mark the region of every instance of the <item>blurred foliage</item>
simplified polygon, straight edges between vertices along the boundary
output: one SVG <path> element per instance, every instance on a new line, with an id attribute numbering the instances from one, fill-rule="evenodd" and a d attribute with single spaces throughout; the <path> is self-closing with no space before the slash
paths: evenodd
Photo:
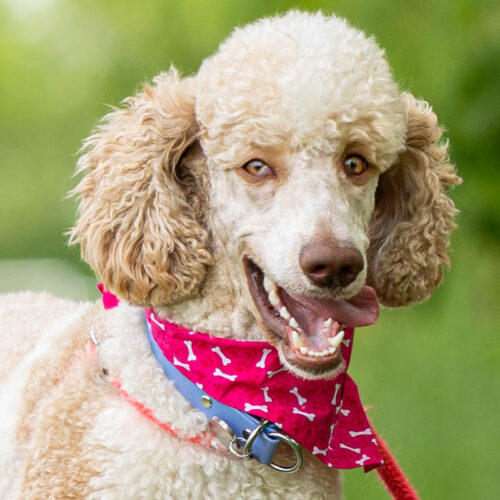
<path id="1" fill-rule="evenodd" d="M 500 494 L 493 465 L 499 436 L 495 420 L 499 412 L 493 381 L 498 381 L 499 356 L 493 340 L 500 317 L 498 313 L 500 221 L 498 214 L 499 175 L 496 169 L 500 130 L 500 9 L 497 1 L 401 0 L 306 0 L 293 2 L 282 0 L 235 1 L 173 0 L 0 0 L 0 258 L 61 258 L 79 266 L 83 273 L 92 274 L 80 261 L 78 249 L 67 249 L 64 233 L 74 221 L 75 202 L 64 198 L 77 181 L 71 177 L 80 143 L 103 114 L 172 63 L 186 75 L 196 71 L 202 59 L 214 51 L 235 26 L 294 7 L 336 13 L 371 35 L 384 47 L 399 85 L 432 103 L 441 123 L 446 126 L 452 158 L 466 182 L 452 194 L 461 212 L 460 229 L 454 237 L 453 269 L 431 301 L 408 310 L 386 311 L 371 334 L 359 335 L 353 369 L 365 400 L 377 405 L 372 414 L 422 493 L 423 498 L 497 498 Z M 375 480 L 356 471 L 346 474 L 346 490 L 349 498 L 387 498 Z"/>

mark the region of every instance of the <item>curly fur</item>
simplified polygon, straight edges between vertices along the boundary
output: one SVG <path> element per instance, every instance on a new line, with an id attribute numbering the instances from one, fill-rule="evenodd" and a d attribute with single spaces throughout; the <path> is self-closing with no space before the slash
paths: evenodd
<path id="1" fill-rule="evenodd" d="M 87 152 L 80 158 L 78 172 L 89 171 L 73 193 L 80 195 L 80 216 L 71 234 L 71 243 L 81 243 L 82 255 L 108 288 L 133 304 L 160 306 L 179 302 L 196 294 L 212 261 L 209 251 L 209 238 L 202 214 L 209 208 L 202 203 L 203 183 L 185 167 L 186 177 L 192 180 L 190 194 L 186 196 L 186 182 L 179 182 L 178 173 L 185 151 L 197 141 L 201 141 L 205 162 L 228 168 L 255 148 L 272 149 L 287 144 L 291 151 L 299 149 L 315 154 L 336 154 L 349 144 L 360 143 L 384 172 L 378 184 L 375 211 L 369 228 L 368 282 L 375 287 L 383 304 L 399 307 L 426 299 L 442 279 L 441 263 L 447 264 L 448 239 L 456 213 L 453 203 L 442 190 L 460 182 L 447 158 L 447 145 L 438 143 L 442 133 L 429 106 L 405 93 L 399 101 L 387 67 L 379 77 L 356 85 L 360 74 L 380 74 L 378 66 L 385 65 L 380 49 L 358 32 L 348 29 L 344 20 L 330 19 L 325 23 L 319 15 L 304 16 L 289 14 L 289 24 L 267 19 L 245 29 L 244 37 L 255 35 L 252 45 L 241 45 L 238 31 L 221 47 L 221 51 L 204 63 L 197 78 L 181 80 L 175 71 L 157 76 L 154 86 L 125 101 L 128 108 L 111 112 L 85 144 Z M 331 24 L 337 28 L 339 45 L 353 44 L 352 54 L 342 54 L 342 70 L 353 77 L 330 83 L 337 70 L 338 61 L 328 53 L 330 45 L 314 46 L 314 38 L 323 39 L 322 29 L 335 36 Z M 295 104 L 307 91 L 308 80 L 302 75 L 313 75 L 316 81 L 324 75 L 304 112 Z M 264 58 L 261 54 L 271 44 L 280 44 L 280 52 Z M 295 40 L 287 34 L 296 28 L 310 36 Z M 326 95 L 336 105 L 330 114 L 323 112 Z M 399 122 L 400 114 L 406 114 L 404 130 Z"/>
<path id="2" fill-rule="evenodd" d="M 307 453 L 302 471 L 288 477 L 252 461 L 243 461 L 221 451 L 175 439 L 138 413 L 106 380 L 105 371 L 113 372 L 131 398 L 150 409 L 156 418 L 191 436 L 208 431 L 208 419 L 190 407 L 164 376 L 150 351 L 139 306 L 153 307 L 159 315 L 196 330 L 227 337 L 280 342 L 261 321 L 249 293 L 241 258 L 248 255 L 279 287 L 314 298 L 351 298 L 366 281 L 375 287 L 383 304 L 399 307 L 426 299 L 442 279 L 442 264 L 448 265 L 449 236 L 457 212 L 446 190 L 461 181 L 447 158 L 447 143 L 440 143 L 441 131 L 429 105 L 398 89 L 378 44 L 338 18 L 294 11 L 237 29 L 201 67 L 197 75 L 182 79 L 173 68 L 107 115 L 84 144 L 77 171 L 84 176 L 73 192 L 80 200 L 77 219 L 69 243 L 80 244 L 83 256 L 107 288 L 123 299 L 117 309 L 102 312 L 100 305 L 80 304 L 32 294 L 7 296 L 0 302 L 0 338 L 4 360 L 0 367 L 0 442 L 0 497 L 5 498 L 341 498 L 340 476 Z M 298 264 L 301 248 L 321 241 L 359 249 L 366 265 L 353 282 L 340 289 L 320 289 L 308 280 Z M 343 158 L 352 153 L 363 155 L 372 167 L 362 180 L 350 179 L 343 170 Z M 255 157 L 274 167 L 276 178 L 264 183 L 245 175 L 241 167 Z M 97 349 L 88 348 L 90 332 L 100 340 Z M 287 364 L 300 377 L 314 376 Z"/>
<path id="3" fill-rule="evenodd" d="M 136 96 L 126 100 L 127 108 L 114 111 L 105 117 L 103 122 L 83 145 L 88 151 L 78 161 L 78 171 L 89 171 L 72 193 L 80 195 L 79 219 L 71 234 L 70 244 L 80 243 L 83 257 L 89 263 L 106 286 L 134 304 L 156 306 L 181 300 L 193 294 L 202 281 L 211 258 L 206 248 L 208 234 L 197 220 L 196 212 L 200 212 L 192 198 L 188 199 L 177 174 L 182 155 L 196 140 L 197 129 L 193 106 L 193 97 L 189 90 L 189 80 L 183 81 L 173 72 L 157 76 L 154 87 L 148 87 Z"/>
<path id="4" fill-rule="evenodd" d="M 407 109 L 407 135 L 405 147 L 394 166 L 381 177 L 377 190 L 376 208 L 370 226 L 370 249 L 369 282 L 375 287 L 382 303 L 389 306 L 404 306 L 427 299 L 442 280 L 442 263 L 448 266 L 449 235 L 456 226 L 454 220 L 457 212 L 452 201 L 446 194 L 447 189 L 461 182 L 447 156 L 448 145 L 439 143 L 443 130 L 437 126 L 437 118 L 428 103 L 417 100 L 409 94 L 405 94 Z"/>

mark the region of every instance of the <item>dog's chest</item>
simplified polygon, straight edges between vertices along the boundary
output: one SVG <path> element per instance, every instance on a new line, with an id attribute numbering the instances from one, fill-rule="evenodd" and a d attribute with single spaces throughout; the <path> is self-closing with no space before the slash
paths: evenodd
<path id="1" fill-rule="evenodd" d="M 134 411 L 126 402 L 117 400 L 111 402 L 99 415 L 88 439 L 93 445 L 95 463 L 99 464 L 98 474 L 90 481 L 91 498 L 204 498 L 222 499 L 246 498 L 326 498 L 333 499 L 341 497 L 339 472 L 325 466 L 308 453 L 301 471 L 293 474 L 286 474 L 275 471 L 253 460 L 243 460 L 233 457 L 224 451 L 219 451 L 200 445 L 190 443 L 169 435 Z"/>
<path id="2" fill-rule="evenodd" d="M 339 472 L 322 464 L 318 459 L 307 453 L 302 468 L 292 475 L 275 471 L 253 460 L 244 460 L 234 457 L 225 450 L 220 451 L 173 436 L 142 414 L 119 393 L 106 400 L 87 439 L 92 451 L 92 461 L 98 469 L 90 484 L 95 498 L 220 498 L 340 498 Z M 206 417 L 191 407 L 166 378 L 153 357 L 144 330 L 142 312 L 124 304 L 118 308 L 106 311 L 98 349 L 100 361 L 103 367 L 119 376 L 126 391 L 154 412 L 158 419 L 169 424 L 182 436 L 195 436 L 207 430 L 208 424 Z"/>

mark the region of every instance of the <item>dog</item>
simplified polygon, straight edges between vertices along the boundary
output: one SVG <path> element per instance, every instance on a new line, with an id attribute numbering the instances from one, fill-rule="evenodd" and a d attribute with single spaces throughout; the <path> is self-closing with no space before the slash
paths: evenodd
<path id="1" fill-rule="evenodd" d="M 447 146 L 430 105 L 399 89 L 377 43 L 335 16 L 293 11 L 236 29 L 213 56 L 206 58 L 195 76 L 181 78 L 174 67 L 107 115 L 84 144 L 77 171 L 84 175 L 73 193 L 79 200 L 78 218 L 69 236 L 100 279 L 108 310 L 99 303 L 77 303 L 43 294 L 23 293 L 4 296 L 0 305 L 2 356 L 0 491 L 1 498 L 149 498 L 341 498 L 340 472 L 305 449 L 301 469 L 288 475 L 255 460 L 241 458 L 214 444 L 212 421 L 178 392 L 153 355 L 143 317 L 180 326 L 190 335 L 270 346 L 284 372 L 302 384 L 323 384 L 346 373 L 346 357 L 340 346 L 349 327 L 373 324 L 377 315 L 377 298 L 383 306 L 399 307 L 426 300 L 442 280 L 442 265 L 448 265 L 449 237 L 457 211 L 446 190 L 461 182 L 447 156 Z M 200 444 L 196 436 L 208 436 L 209 444 Z M 311 416 L 305 428 L 315 433 Z M 179 353 L 173 361 L 183 368 Z M 307 399 L 295 391 L 299 403 Z"/>

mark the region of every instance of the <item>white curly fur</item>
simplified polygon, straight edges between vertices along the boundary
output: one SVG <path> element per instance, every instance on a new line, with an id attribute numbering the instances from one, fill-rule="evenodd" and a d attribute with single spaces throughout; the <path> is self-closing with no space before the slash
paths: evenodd
<path id="1" fill-rule="evenodd" d="M 0 494 L 1 498 L 159 498 L 341 498 L 340 474 L 306 453 L 304 468 L 289 477 L 251 461 L 242 461 L 222 451 L 176 439 L 144 417 L 108 383 L 102 368 L 119 378 L 125 391 L 181 433 L 191 437 L 207 430 L 207 420 L 175 391 L 153 358 L 144 331 L 140 306 L 156 307 L 156 313 L 192 329 L 232 338 L 278 341 L 262 322 L 250 297 L 241 260 L 247 254 L 282 288 L 312 297 L 337 298 L 354 296 L 366 280 L 375 287 L 383 304 L 399 306 L 426 299 L 441 280 L 441 263 L 447 264 L 448 240 L 456 210 L 444 190 L 460 181 L 447 157 L 435 116 L 427 104 L 399 91 L 377 43 L 338 18 L 292 11 L 282 16 L 265 19 L 235 31 L 213 56 L 205 60 L 196 76 L 182 80 L 174 69 L 157 77 L 144 91 L 126 100 L 125 106 L 109 114 L 86 141 L 78 169 L 86 174 L 73 192 L 80 198 L 79 216 L 71 235 L 71 243 L 80 243 L 83 255 L 106 286 L 122 299 L 119 308 L 104 312 L 99 304 L 76 304 L 48 296 L 27 294 L 5 296 L 0 303 L 0 339 L 4 361 L 0 369 L 0 443 Z M 303 245 L 323 239 L 359 249 L 365 265 L 354 281 L 340 290 L 321 289 L 307 279 L 298 262 Z M 362 181 L 346 177 L 342 166 L 346 154 L 362 154 L 372 167 Z M 276 175 L 270 182 L 250 178 L 240 168 L 255 157 L 273 167 Z M 91 330 L 100 342 L 96 351 L 88 341 Z M 311 375 L 287 365 L 302 376 Z"/>

